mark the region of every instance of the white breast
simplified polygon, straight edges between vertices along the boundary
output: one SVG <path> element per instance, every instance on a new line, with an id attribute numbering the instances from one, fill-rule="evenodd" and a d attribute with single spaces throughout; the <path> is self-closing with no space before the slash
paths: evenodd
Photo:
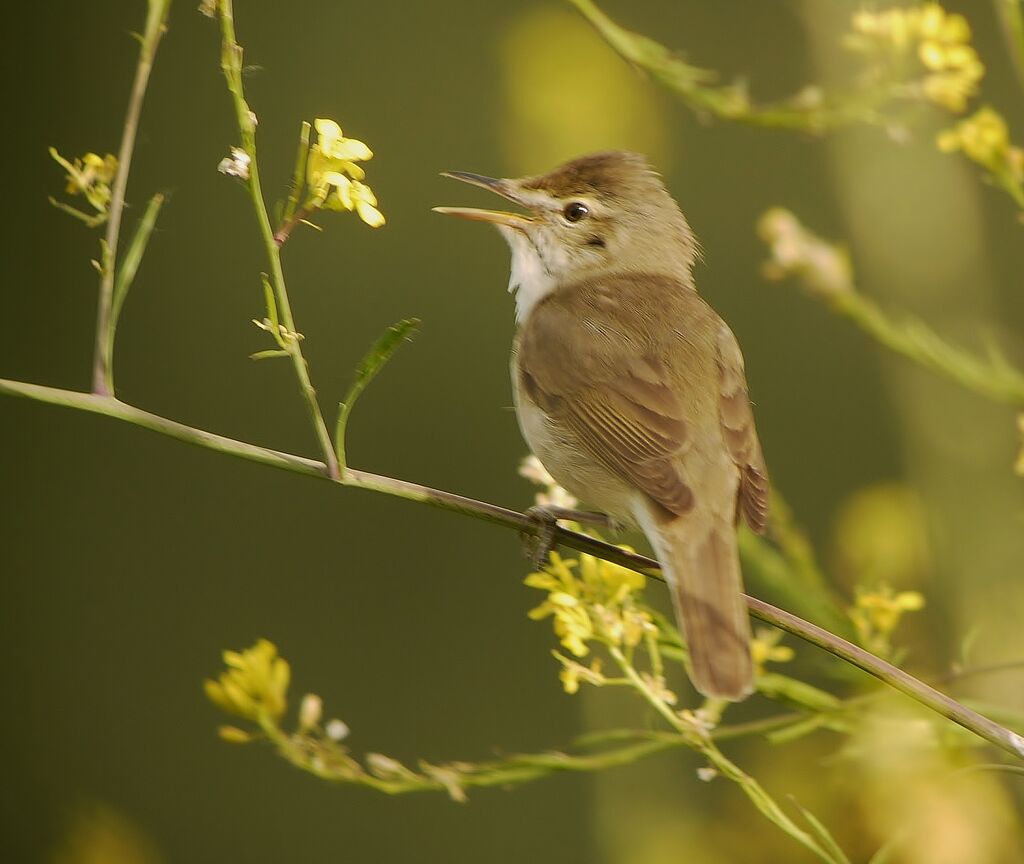
<path id="1" fill-rule="evenodd" d="M 520 325 L 525 321 L 536 304 L 555 288 L 556 278 L 552 271 L 552 262 L 547 260 L 548 256 L 542 256 L 535 243 L 543 238 L 530 239 L 523 232 L 499 225 L 502 234 L 508 243 L 511 251 L 511 268 L 509 284 L 509 291 L 514 294 L 516 305 L 516 320 Z"/>

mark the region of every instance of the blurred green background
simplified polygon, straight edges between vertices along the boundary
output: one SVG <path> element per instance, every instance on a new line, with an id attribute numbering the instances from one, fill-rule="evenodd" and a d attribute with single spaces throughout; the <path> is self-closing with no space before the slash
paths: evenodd
<path id="1" fill-rule="evenodd" d="M 514 470 L 524 451 L 510 407 L 506 360 L 513 327 L 505 247 L 494 233 L 434 216 L 430 206 L 483 201 L 437 174 L 446 168 L 509 176 L 546 170 L 563 158 L 615 145 L 645 150 L 660 167 L 705 247 L 697 285 L 739 335 L 772 475 L 830 563 L 833 518 L 845 498 L 871 484 L 895 481 L 918 490 L 927 529 L 927 561 L 915 585 L 930 601 L 913 634 L 910 666 L 919 671 L 945 670 L 969 632 L 976 662 L 1022 657 L 1022 483 L 1009 472 L 1015 450 L 1011 415 L 893 358 L 793 288 L 763 282 L 754 221 L 769 205 L 785 205 L 824 235 L 848 240 L 863 290 L 974 346 L 993 333 L 1022 362 L 1021 235 L 1009 202 L 981 184 L 969 164 L 935 152 L 930 123 L 901 147 L 876 130 L 848 130 L 825 139 L 704 122 L 629 69 L 561 2 L 236 2 L 268 196 L 286 188 L 300 120 L 331 116 L 376 151 L 368 173 L 389 225 L 373 232 L 350 216 L 326 214 L 323 234 L 299 228 L 283 253 L 294 310 L 325 409 L 339 399 L 362 352 L 390 322 L 415 314 L 424 328 L 363 397 L 350 427 L 349 459 L 357 466 L 522 509 L 533 492 Z M 561 693 L 547 628 L 525 619 L 535 594 L 520 584 L 527 567 L 511 532 L 379 495 L 339 489 L 175 443 L 121 423 L 6 398 L 0 401 L 0 472 L 3 494 L 0 648 L 4 661 L 0 861 L 51 861 L 81 816 L 99 803 L 124 844 L 159 850 L 131 859 L 199 862 L 402 861 L 803 861 L 802 853 L 755 813 L 732 786 L 699 783 L 688 752 L 600 776 L 559 776 L 515 791 L 479 790 L 462 806 L 436 795 L 390 799 L 362 789 L 332 788 L 260 751 L 223 744 L 199 683 L 220 669 L 219 651 L 270 637 L 295 667 L 294 694 L 314 689 L 350 727 L 353 749 L 441 761 L 563 745 L 582 729 L 643 716 L 642 708 Z M 147 98 L 128 194 L 130 227 L 153 191 L 170 193 L 120 325 L 116 365 L 119 396 L 154 412 L 248 441 L 312 456 L 314 445 L 288 363 L 247 359 L 267 341 L 249 320 L 263 315 L 259 273 L 265 266 L 244 188 L 215 172 L 237 134 L 219 67 L 219 31 L 189 3 L 175 3 Z M 85 390 L 91 364 L 97 237 L 47 205 L 64 181 L 45 150 L 116 152 L 145 4 L 22 4 L 2 36 L 6 98 L 4 339 L 0 340 L 0 376 Z M 607 0 L 608 13 L 771 97 L 835 74 L 848 3 Z M 787 751 L 752 741 L 730 751 L 781 796 L 793 791 L 857 849 L 863 818 L 827 760 L 837 741 L 822 736 Z M 1024 114 L 990 5 L 962 2 L 989 70 L 985 91 L 1020 133 Z M 1019 675 L 976 682 L 983 697 L 1024 708 Z"/>

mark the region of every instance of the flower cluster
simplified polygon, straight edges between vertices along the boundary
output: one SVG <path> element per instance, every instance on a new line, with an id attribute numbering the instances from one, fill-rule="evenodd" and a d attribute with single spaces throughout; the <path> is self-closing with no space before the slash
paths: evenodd
<path id="1" fill-rule="evenodd" d="M 555 632 L 563 646 L 578 658 L 589 654 L 588 642 L 594 639 L 609 645 L 634 647 L 642 641 L 646 632 L 655 629 L 650 614 L 635 604 L 633 594 L 643 589 L 646 579 L 643 575 L 613 563 L 582 553 L 579 561 L 565 560 L 556 552 L 551 552 L 544 571 L 532 573 L 524 580 L 527 586 L 548 592 L 548 598 L 528 614 L 534 621 L 553 616 Z"/>
<path id="2" fill-rule="evenodd" d="M 894 69 L 900 69 L 905 58 L 914 57 L 923 68 L 923 76 L 911 84 L 928 100 L 954 113 L 962 113 L 986 71 L 971 43 L 971 30 L 963 15 L 947 13 L 938 3 L 930 2 L 907 8 L 892 8 L 878 12 L 863 10 L 855 14 L 852 21 L 853 32 L 847 39 L 848 48 L 868 56 L 890 62 Z"/>
<path id="3" fill-rule="evenodd" d="M 87 214 L 51 199 L 51 203 L 83 220 L 92 228 L 106 221 L 111 198 L 111 184 L 116 174 L 118 166 L 118 159 L 110 153 L 103 157 L 90 152 L 72 162 L 62 157 L 56 149 L 51 147 L 49 151 L 51 157 L 65 169 L 67 182 L 65 193 L 72 196 L 82 195 L 94 210 L 96 214 Z"/>
<path id="4" fill-rule="evenodd" d="M 232 146 L 230 149 L 230 155 L 221 160 L 218 166 L 218 171 L 228 176 L 234 177 L 244 180 L 249 180 L 250 174 L 251 156 L 242 148 Z"/>
<path id="5" fill-rule="evenodd" d="M 783 631 L 773 628 L 758 628 L 755 632 L 751 644 L 752 657 L 757 676 L 762 676 L 766 663 L 783 663 L 791 661 L 795 657 L 795 652 L 791 647 L 780 644 L 783 637 Z"/>
<path id="6" fill-rule="evenodd" d="M 338 122 L 320 117 L 314 123 L 318 139 L 309 149 L 306 178 L 311 194 L 310 204 L 315 209 L 355 211 L 364 222 L 373 228 L 385 225 L 385 218 L 377 208 L 378 201 L 370 187 L 364 183 L 365 171 L 358 163 L 370 160 L 374 154 L 363 141 L 344 137 Z"/>
<path id="7" fill-rule="evenodd" d="M 961 152 L 996 176 L 1007 176 L 1019 183 L 1024 182 L 1024 149 L 1011 144 L 1007 124 L 1003 117 L 989 106 L 984 106 L 972 115 L 959 122 L 952 128 L 939 133 L 936 142 L 939 149 L 946 153 Z"/>
<path id="8" fill-rule="evenodd" d="M 675 703 L 675 696 L 664 684 L 657 644 L 659 631 L 651 613 L 641 604 L 637 595 L 644 587 L 646 579 L 643 575 L 605 560 L 582 553 L 578 561 L 564 559 L 556 552 L 551 552 L 544 571 L 532 573 L 524 580 L 527 586 L 547 592 L 547 598 L 527 614 L 534 620 L 552 618 L 554 631 L 562 646 L 578 659 L 591 654 L 591 642 L 631 655 L 636 647 L 644 643 L 652 664 L 652 672 L 643 674 L 651 687 L 668 703 Z M 593 657 L 589 667 L 554 651 L 562 667 L 560 678 L 566 693 L 576 693 L 581 681 L 599 686 L 609 681 L 602 673 L 601 659 Z"/>
<path id="9" fill-rule="evenodd" d="M 758 234 L 769 247 L 771 258 L 761 267 L 765 278 L 776 281 L 793 276 L 800 278 L 811 293 L 827 297 L 852 292 L 852 270 L 849 258 L 845 250 L 818 237 L 806 229 L 792 212 L 781 208 L 773 208 L 762 215 L 757 226 Z"/>
<path id="10" fill-rule="evenodd" d="M 224 651 L 222 656 L 227 669 L 216 681 L 208 679 L 204 682 L 205 693 L 212 702 L 226 712 L 261 725 L 267 722 L 276 724 L 285 712 L 287 692 L 290 680 L 290 667 L 286 660 L 280 657 L 274 644 L 262 638 L 251 648 L 241 651 Z"/>
<path id="11" fill-rule="evenodd" d="M 872 652 L 884 657 L 892 653 L 891 637 L 899 625 L 905 613 L 922 609 L 925 604 L 924 596 L 918 591 L 895 592 L 889 584 L 881 583 L 870 590 L 858 587 L 854 606 L 850 609 L 849 614 L 857 631 L 861 644 Z"/>

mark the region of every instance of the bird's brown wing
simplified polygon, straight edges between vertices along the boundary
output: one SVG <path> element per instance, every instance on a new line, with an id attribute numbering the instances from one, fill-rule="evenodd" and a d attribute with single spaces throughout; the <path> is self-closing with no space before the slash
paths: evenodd
<path id="1" fill-rule="evenodd" d="M 606 314 L 590 306 L 582 311 L 553 296 L 535 308 L 522 334 L 519 349 L 519 368 L 523 390 L 540 408 L 573 432 L 585 448 L 613 473 L 636 486 L 673 515 L 688 512 L 694 504 L 693 493 L 679 469 L 679 457 L 689 446 L 688 428 L 680 398 L 669 385 L 671 378 L 655 350 L 645 351 L 646 340 L 636 315 Z M 628 283 L 609 286 L 622 295 L 628 295 Z M 635 304 L 631 308 L 635 314 L 642 306 Z"/>
<path id="2" fill-rule="evenodd" d="M 769 487 L 767 474 L 750 404 L 742 354 L 731 330 L 723 323 L 719 331 L 717 341 L 720 378 L 719 413 L 723 437 L 731 456 L 742 473 L 738 496 L 737 518 L 741 512 L 751 529 L 759 533 L 763 532 L 767 524 Z"/>

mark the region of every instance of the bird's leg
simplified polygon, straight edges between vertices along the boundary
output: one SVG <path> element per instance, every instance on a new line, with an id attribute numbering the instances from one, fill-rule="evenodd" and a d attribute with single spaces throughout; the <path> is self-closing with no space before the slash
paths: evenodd
<path id="1" fill-rule="evenodd" d="M 535 569 L 540 571 L 547 562 L 549 554 L 554 547 L 558 521 L 570 521 L 609 529 L 615 527 L 612 519 L 604 513 L 580 510 L 548 505 L 536 505 L 526 510 L 525 515 L 538 525 L 538 530 L 533 534 L 523 532 L 524 551 Z"/>

